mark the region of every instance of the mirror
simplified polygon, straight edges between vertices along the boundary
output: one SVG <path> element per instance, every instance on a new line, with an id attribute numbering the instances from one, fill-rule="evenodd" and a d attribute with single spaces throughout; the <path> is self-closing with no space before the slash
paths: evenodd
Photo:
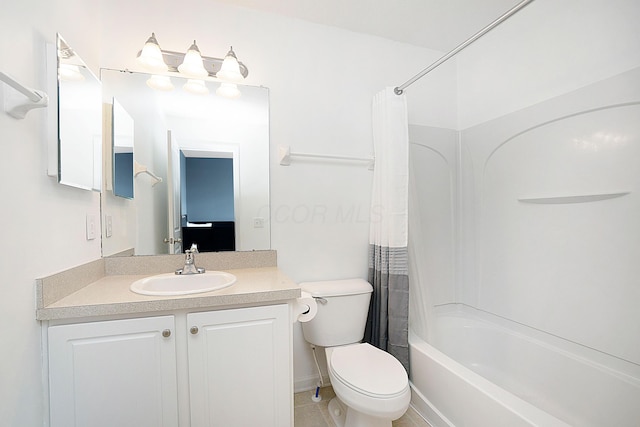
<path id="1" fill-rule="evenodd" d="M 127 112 L 118 101 L 114 98 L 112 102 L 112 155 L 113 191 L 114 195 L 120 197 L 130 199 L 134 199 L 134 120 Z"/>
<path id="2" fill-rule="evenodd" d="M 102 180 L 102 90 L 100 81 L 94 76 L 85 63 L 58 33 L 57 38 L 58 103 L 58 181 L 63 184 L 79 188 L 100 191 Z"/>
<path id="3" fill-rule="evenodd" d="M 269 91 L 265 87 L 239 86 L 241 97 L 232 100 L 214 94 L 219 82 L 205 81 L 210 94 L 197 95 L 181 89 L 187 80 L 171 75 L 174 90 L 168 92 L 155 90 L 146 85 L 151 75 L 136 72 L 102 69 L 103 99 L 110 103 L 114 97 L 133 122 L 134 182 L 135 199 L 122 201 L 103 193 L 103 216 L 113 218 L 111 237 L 103 236 L 103 256 L 119 253 L 115 248 L 105 252 L 104 247 L 117 248 L 110 240 L 118 237 L 118 218 L 134 215 L 135 255 L 177 253 L 197 242 L 200 251 L 237 250 L 241 251 L 270 249 L 269 208 Z M 114 126 L 118 120 L 114 109 Z"/>

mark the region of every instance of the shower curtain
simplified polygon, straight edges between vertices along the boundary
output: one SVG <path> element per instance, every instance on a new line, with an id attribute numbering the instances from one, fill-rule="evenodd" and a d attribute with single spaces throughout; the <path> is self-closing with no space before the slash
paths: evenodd
<path id="1" fill-rule="evenodd" d="M 375 155 L 375 162 L 371 208 L 369 250 L 369 281 L 374 287 L 365 336 L 366 341 L 392 354 L 408 369 L 408 312 L 409 290 L 407 238 L 408 218 L 408 125 L 406 99 L 404 95 L 397 96 L 392 88 L 387 88 L 374 96 L 373 103 L 373 136 Z"/>

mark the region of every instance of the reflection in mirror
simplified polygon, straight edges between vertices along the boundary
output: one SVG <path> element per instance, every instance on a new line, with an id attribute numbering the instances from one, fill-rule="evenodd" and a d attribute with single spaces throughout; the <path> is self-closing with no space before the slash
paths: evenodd
<path id="1" fill-rule="evenodd" d="M 239 147 L 220 144 L 211 144 L 205 151 L 192 148 L 180 148 L 181 168 L 181 201 L 183 214 L 182 219 L 182 229 L 183 247 L 189 248 L 192 243 L 197 243 L 200 251 L 233 251 L 236 247 L 235 220 L 235 213 L 237 201 L 236 194 L 241 194 L 239 186 Z"/>
<path id="2" fill-rule="evenodd" d="M 88 68 L 84 62 L 58 33 L 57 37 L 58 101 L 58 179 L 60 183 L 67 185 L 85 189 L 100 191 L 102 179 L 102 91 L 100 82 Z"/>
<path id="3" fill-rule="evenodd" d="M 105 100 L 114 96 L 134 121 L 134 146 L 136 171 L 139 165 L 143 165 L 149 174 L 134 174 L 135 198 L 129 207 L 118 207 L 116 198 L 103 198 L 103 215 L 119 216 L 118 209 L 131 209 L 135 211 L 135 255 L 146 255 L 176 253 L 196 242 L 201 251 L 240 250 L 257 250 L 270 249 L 269 214 L 269 110 L 268 89 L 260 87 L 240 86 L 241 98 L 229 99 L 214 95 L 219 82 L 205 81 L 210 90 L 208 95 L 198 95 L 181 90 L 186 81 L 172 75 L 174 90 L 170 92 L 154 90 L 147 85 L 149 74 L 103 69 L 101 73 Z M 163 179 L 157 185 L 150 174 Z M 117 224 L 113 223 L 113 236 L 117 234 Z"/>
<path id="4" fill-rule="evenodd" d="M 131 199 L 134 197 L 134 123 L 133 119 L 114 97 L 112 105 L 112 129 L 113 151 L 113 192 L 115 196 Z"/>

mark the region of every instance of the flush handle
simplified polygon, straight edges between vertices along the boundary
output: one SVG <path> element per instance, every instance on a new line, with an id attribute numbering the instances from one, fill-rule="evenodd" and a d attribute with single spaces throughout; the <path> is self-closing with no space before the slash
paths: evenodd
<path id="1" fill-rule="evenodd" d="M 166 338 L 170 337 L 171 335 L 171 331 L 170 329 L 166 329 L 162 331 L 162 336 Z"/>
<path id="2" fill-rule="evenodd" d="M 198 327 L 196 326 L 192 326 L 190 329 L 190 333 L 194 335 L 198 333 L 199 331 Z"/>
<path id="3" fill-rule="evenodd" d="M 327 304 L 328 300 L 322 297 L 314 297 L 316 296 L 312 297 L 316 300 L 316 302 L 323 304 Z"/>

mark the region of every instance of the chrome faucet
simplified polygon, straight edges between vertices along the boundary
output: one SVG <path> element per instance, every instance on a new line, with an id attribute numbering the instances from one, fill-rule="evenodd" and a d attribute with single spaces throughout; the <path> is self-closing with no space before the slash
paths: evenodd
<path id="1" fill-rule="evenodd" d="M 190 249 L 185 250 L 185 262 L 184 267 L 175 271 L 175 275 L 180 275 L 201 274 L 205 272 L 205 269 L 203 268 L 196 267 L 195 262 L 195 253 L 198 253 L 197 243 L 193 243 Z"/>

